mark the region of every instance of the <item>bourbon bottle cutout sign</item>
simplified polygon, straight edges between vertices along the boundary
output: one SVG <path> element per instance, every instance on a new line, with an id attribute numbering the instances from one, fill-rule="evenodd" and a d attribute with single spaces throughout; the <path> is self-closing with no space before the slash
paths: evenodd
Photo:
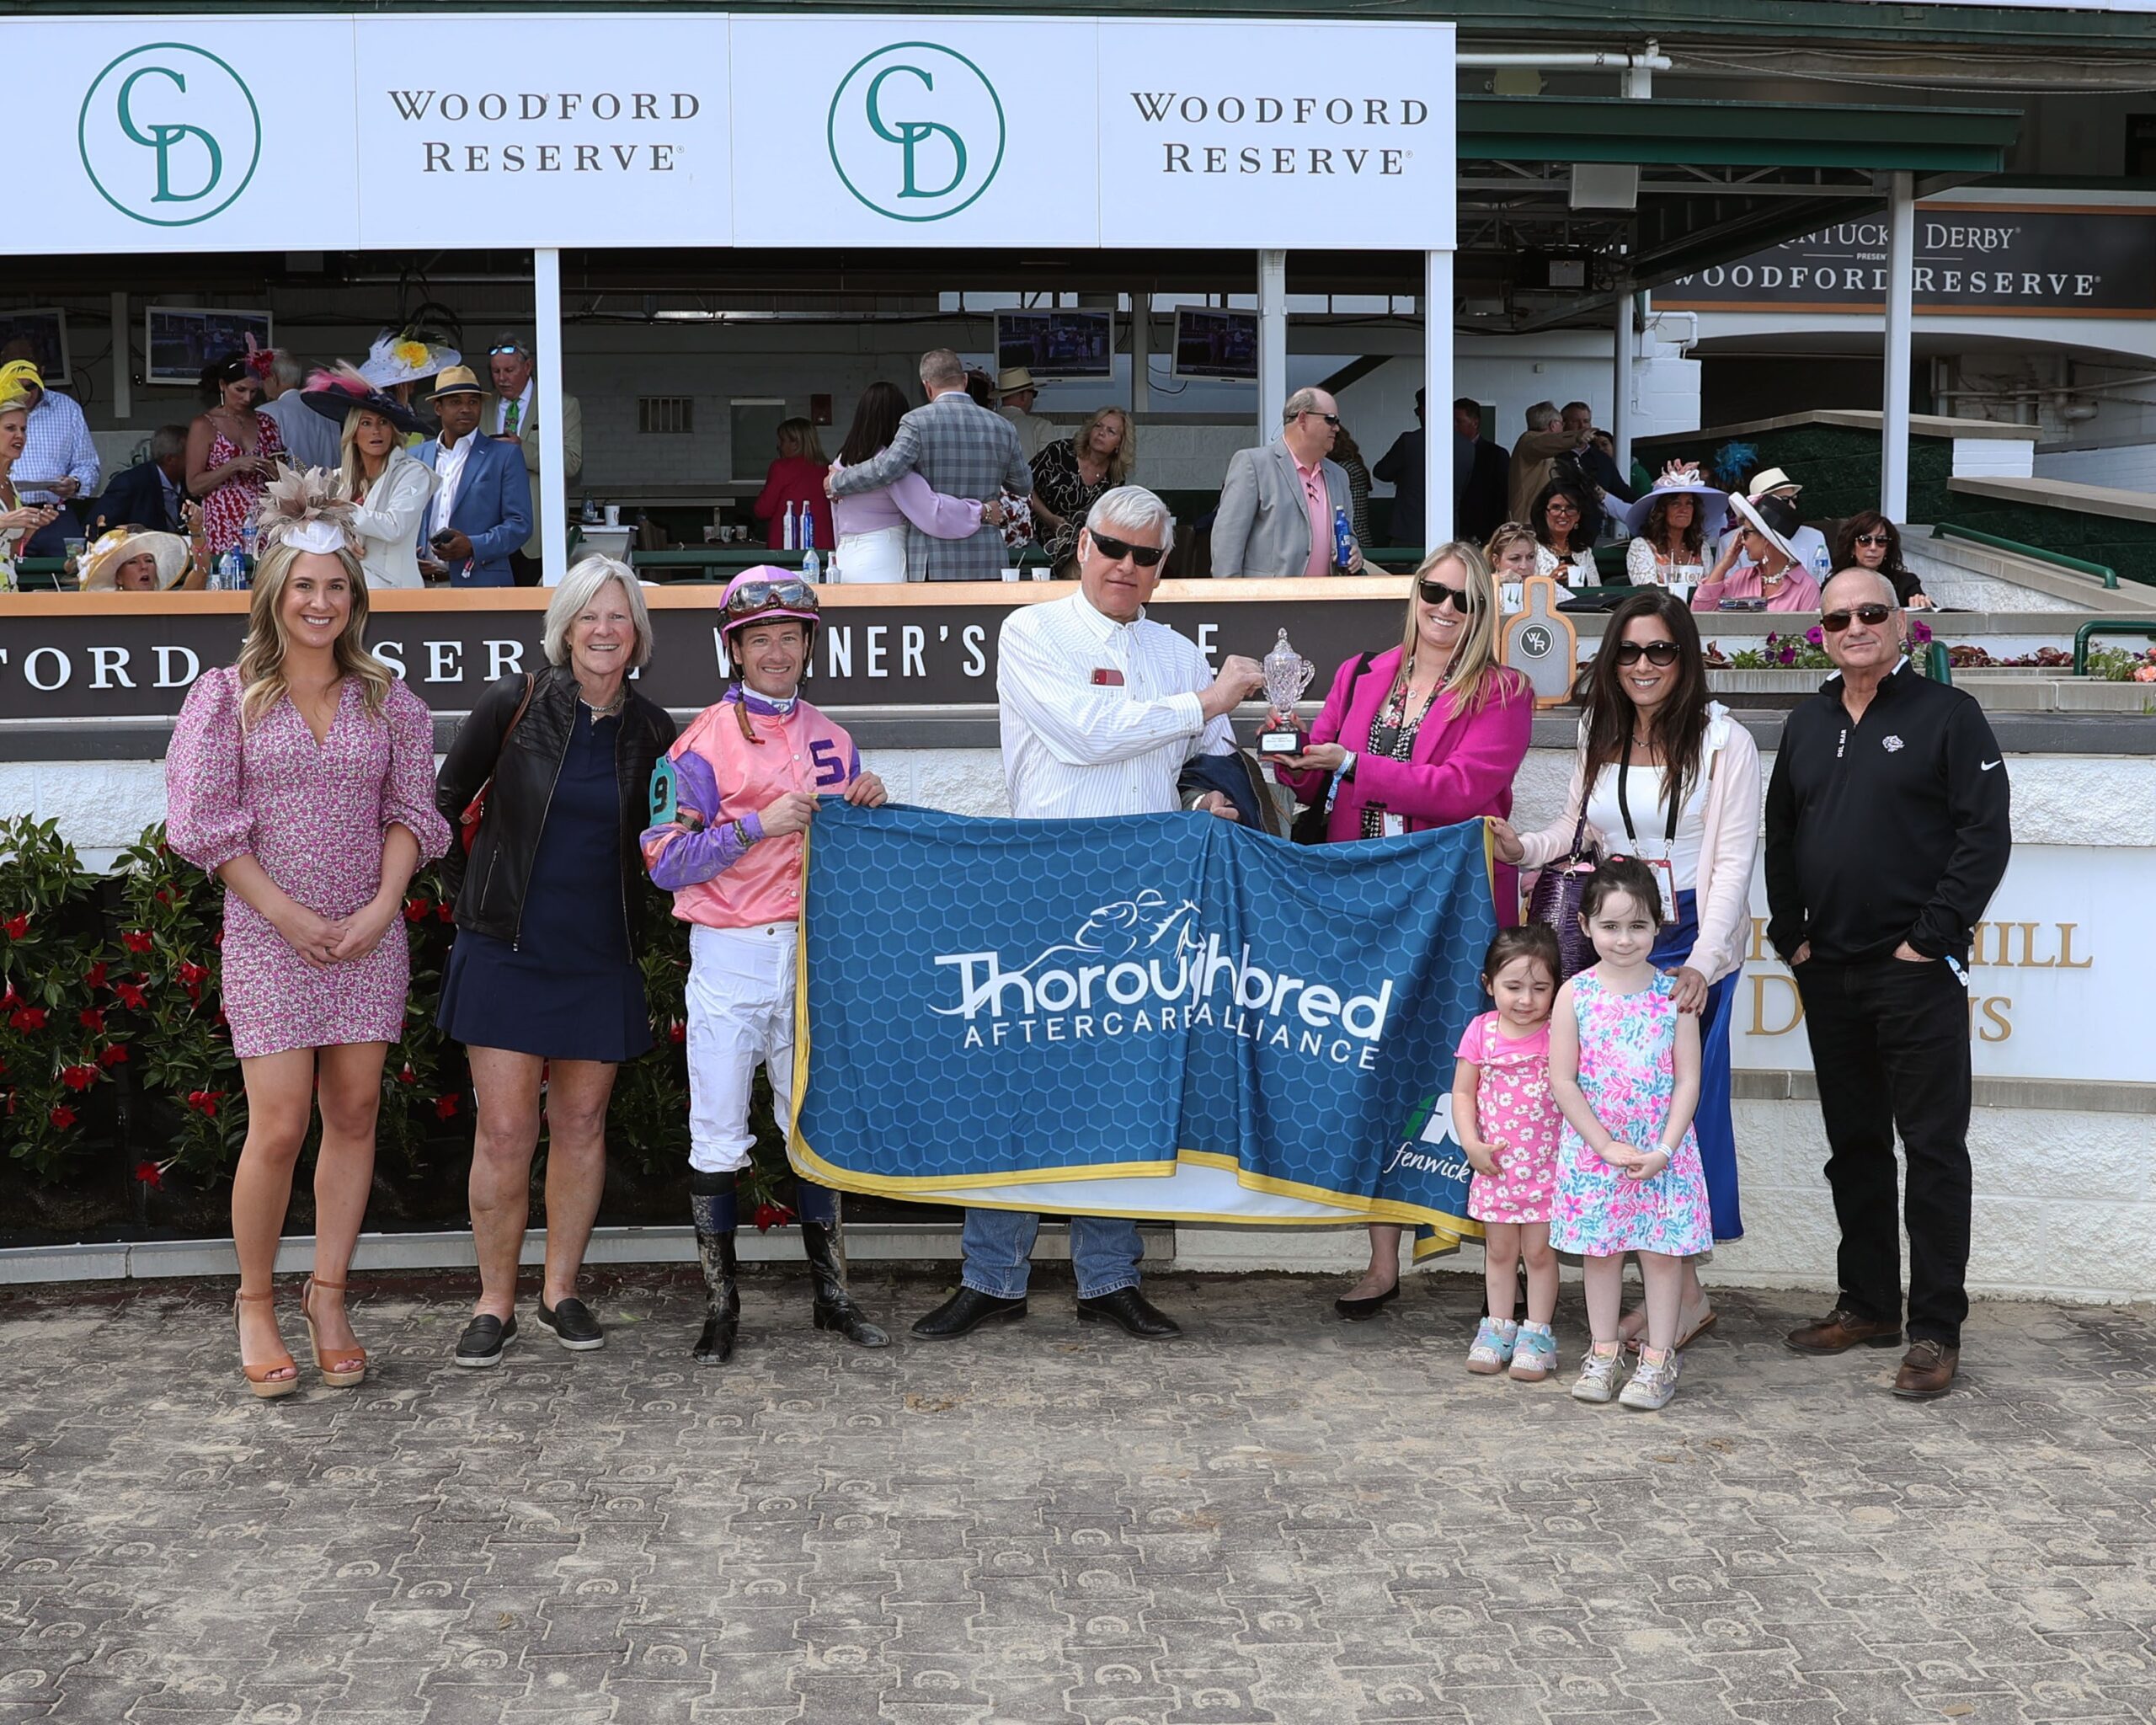
<path id="1" fill-rule="evenodd" d="M 1577 671 L 1577 639 L 1574 622 L 1558 609 L 1561 591 L 1551 576 L 1535 574 L 1524 583 L 1524 609 L 1505 622 L 1501 654 L 1502 662 L 1528 677 L 1539 708 L 1562 705 L 1570 698 Z"/>

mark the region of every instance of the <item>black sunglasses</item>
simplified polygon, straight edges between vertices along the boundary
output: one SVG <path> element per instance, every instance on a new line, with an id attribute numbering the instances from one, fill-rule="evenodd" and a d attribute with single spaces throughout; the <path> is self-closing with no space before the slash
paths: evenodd
<path id="1" fill-rule="evenodd" d="M 1891 537 L 1882 534 L 1871 535 L 1860 535 L 1854 537 L 1853 543 L 1860 546 L 1889 547 L 1892 542 Z"/>
<path id="2" fill-rule="evenodd" d="M 1463 616 L 1470 614 L 1471 610 L 1470 593 L 1467 587 L 1454 588 L 1429 578 L 1422 578 L 1419 582 L 1419 593 L 1422 601 L 1433 606 L 1442 607 L 1449 603 L 1454 611 Z"/>
<path id="3" fill-rule="evenodd" d="M 1679 656 L 1679 649 L 1673 640 L 1658 640 L 1645 644 L 1630 641 L 1620 642 L 1614 648 L 1614 660 L 1619 666 L 1630 666 L 1637 664 L 1642 657 L 1657 667 L 1666 667 L 1675 663 Z"/>
<path id="4" fill-rule="evenodd" d="M 1324 413 L 1311 409 L 1304 410 L 1310 416 L 1319 418 L 1330 425 L 1338 427 L 1342 423 L 1340 418 L 1337 414 Z"/>
<path id="5" fill-rule="evenodd" d="M 1127 557 L 1139 567 L 1150 568 L 1157 565 L 1166 553 L 1164 547 L 1134 545 L 1089 528 L 1087 531 L 1095 549 L 1112 562 L 1119 561 Z"/>
<path id="6" fill-rule="evenodd" d="M 772 606 L 816 607 L 816 599 L 813 588 L 799 579 L 776 581 L 761 580 L 743 583 L 727 598 L 725 608 L 728 615 L 737 617 L 751 614 Z"/>
<path id="7" fill-rule="evenodd" d="M 1892 614 L 1893 608 L 1881 603 L 1873 602 L 1857 606 L 1853 610 L 1839 610 L 1823 612 L 1821 618 L 1821 628 L 1827 633 L 1839 633 L 1849 628 L 1853 618 L 1873 628 L 1885 623 Z"/>

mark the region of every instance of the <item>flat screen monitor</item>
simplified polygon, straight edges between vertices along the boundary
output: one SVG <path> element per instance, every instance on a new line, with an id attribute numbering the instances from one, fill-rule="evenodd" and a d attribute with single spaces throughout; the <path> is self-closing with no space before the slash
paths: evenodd
<path id="1" fill-rule="evenodd" d="M 1205 308 L 1180 307 L 1176 313 L 1172 371 L 1177 377 L 1255 382 L 1258 375 L 1258 316 L 1255 312 Z"/>
<path id="2" fill-rule="evenodd" d="M 1026 367 L 1038 382 L 1107 378 L 1113 375 L 1113 313 L 1105 309 L 1058 309 L 1030 311 L 1002 311 L 996 312 L 996 345 L 998 370 Z"/>
<path id="3" fill-rule="evenodd" d="M 168 307 L 152 305 L 146 308 L 146 382 L 163 386 L 195 385 L 204 367 L 212 360 L 244 351 L 249 334 L 259 349 L 273 345 L 271 314 L 266 311 Z"/>

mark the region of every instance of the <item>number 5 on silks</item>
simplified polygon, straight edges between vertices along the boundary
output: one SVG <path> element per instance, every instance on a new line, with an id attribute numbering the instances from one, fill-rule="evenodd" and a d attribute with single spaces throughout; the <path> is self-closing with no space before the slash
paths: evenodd
<path id="1" fill-rule="evenodd" d="M 848 777 L 846 764 L 840 755 L 837 745 L 830 738 L 817 739 L 811 745 L 811 760 L 817 770 L 815 787 L 818 791 L 835 791 L 844 786 Z"/>

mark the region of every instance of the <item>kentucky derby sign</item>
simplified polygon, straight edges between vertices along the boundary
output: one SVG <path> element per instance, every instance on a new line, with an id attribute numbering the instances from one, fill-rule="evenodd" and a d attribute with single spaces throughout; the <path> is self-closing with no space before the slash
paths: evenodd
<path id="1" fill-rule="evenodd" d="M 1364 843 L 1304 848 L 1207 816 L 1173 814 L 1084 820 L 980 820 L 909 808 L 864 811 L 831 803 L 817 816 L 807 867 L 791 1154 L 798 1172 L 842 1188 L 923 1201 L 1052 1212 L 1289 1225 L 1381 1220 L 1418 1227 L 1420 1256 L 1481 1231 L 1465 1215 L 1466 1164 L 1449 1131 L 1454 1049 L 1483 1003 L 1477 973 L 1495 922 L 1481 823 Z"/>

